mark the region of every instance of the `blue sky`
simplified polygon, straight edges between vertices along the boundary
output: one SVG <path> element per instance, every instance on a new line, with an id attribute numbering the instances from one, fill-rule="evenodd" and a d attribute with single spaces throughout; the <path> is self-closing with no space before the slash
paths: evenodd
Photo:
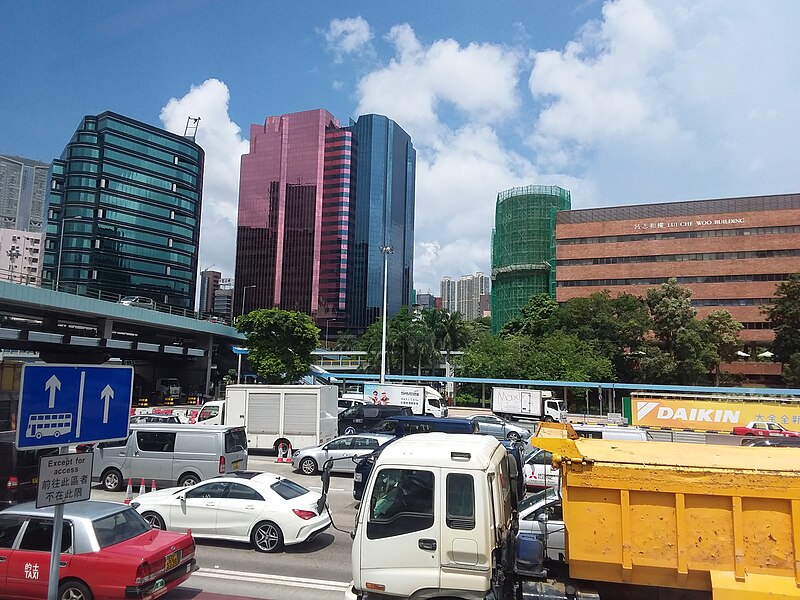
<path id="1" fill-rule="evenodd" d="M 800 61 L 800 4 L 792 0 L 588 0 L 345 2 L 318 1 L 270 2 L 240 1 L 5 2 L 0 27 L 0 152 L 48 161 L 60 154 L 83 115 L 112 110 L 182 134 L 187 116 L 201 116 L 197 140 L 207 151 L 200 264 L 233 276 L 239 156 L 248 149 L 249 126 L 271 115 L 324 107 L 343 122 L 367 112 L 386 114 L 410 133 L 418 152 L 415 288 L 437 293 L 440 278 L 490 270 L 490 240 L 496 192 L 522 184 L 560 185 L 571 191 L 573 208 L 800 191 Z"/>

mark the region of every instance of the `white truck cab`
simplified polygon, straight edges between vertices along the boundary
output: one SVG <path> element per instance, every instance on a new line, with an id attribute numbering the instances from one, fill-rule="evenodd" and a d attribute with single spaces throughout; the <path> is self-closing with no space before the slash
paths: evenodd
<path id="1" fill-rule="evenodd" d="M 516 466 L 506 450 L 494 437 L 459 434 L 428 433 L 404 437 L 389 445 L 382 451 L 370 476 L 357 514 L 352 553 L 353 584 L 345 597 L 359 599 L 371 594 L 409 598 L 444 597 L 452 589 L 453 595 L 466 600 L 483 599 L 495 583 L 498 561 L 497 550 L 512 533 L 517 501 L 515 489 Z"/>

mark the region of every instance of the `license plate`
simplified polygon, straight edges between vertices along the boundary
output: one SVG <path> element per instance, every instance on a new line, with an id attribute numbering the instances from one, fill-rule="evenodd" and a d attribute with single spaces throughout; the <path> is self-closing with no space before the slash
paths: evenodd
<path id="1" fill-rule="evenodd" d="M 354 481 L 357 482 L 361 482 L 362 480 L 362 474 L 360 473 L 354 473 Z"/>
<path id="2" fill-rule="evenodd" d="M 169 554 L 165 557 L 165 570 L 168 571 L 178 566 L 180 561 L 181 551 L 177 551 Z"/>
<path id="3" fill-rule="evenodd" d="M 240 468 L 242 460 L 237 460 L 237 461 L 233 461 L 232 466 L 233 470 L 236 470 Z"/>

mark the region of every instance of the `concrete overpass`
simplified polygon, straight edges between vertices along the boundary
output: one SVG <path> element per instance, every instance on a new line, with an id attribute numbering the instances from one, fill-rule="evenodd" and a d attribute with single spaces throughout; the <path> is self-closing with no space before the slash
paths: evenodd
<path id="1" fill-rule="evenodd" d="M 118 304 L 119 297 L 105 297 L 98 292 L 95 297 L 0 281 L 0 349 L 37 351 L 47 362 L 78 363 L 102 363 L 114 357 L 134 365 L 143 386 L 161 377 L 178 377 L 185 388 L 208 394 L 213 361 L 236 363 L 229 346 L 244 342 L 244 337 L 232 327 L 203 319 L 201 314 L 157 304 L 154 310 Z"/>

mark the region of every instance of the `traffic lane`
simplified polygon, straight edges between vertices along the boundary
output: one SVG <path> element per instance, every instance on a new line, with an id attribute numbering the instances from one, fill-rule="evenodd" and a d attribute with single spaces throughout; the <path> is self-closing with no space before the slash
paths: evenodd
<path id="1" fill-rule="evenodd" d="M 337 531 L 333 526 L 306 543 L 287 547 L 279 553 L 269 554 L 257 552 L 247 543 L 200 539 L 196 540 L 199 570 L 182 586 L 164 598 L 179 600 L 191 598 L 206 600 L 204 593 L 228 595 L 232 598 L 311 600 L 341 599 L 344 589 L 351 578 L 350 555 L 352 544 L 349 534 L 354 524 L 356 502 L 352 498 L 353 475 L 332 474 L 328 502 L 334 524 L 343 531 Z M 274 462 L 274 457 L 252 457 L 248 468 L 276 473 L 287 477 L 314 491 L 321 491 L 321 480 L 319 476 L 305 476 L 298 472 L 293 472 L 290 464 Z M 122 502 L 127 492 L 107 492 L 95 483 L 91 498 Z M 133 486 L 133 501 L 138 493 L 138 484 Z"/>

